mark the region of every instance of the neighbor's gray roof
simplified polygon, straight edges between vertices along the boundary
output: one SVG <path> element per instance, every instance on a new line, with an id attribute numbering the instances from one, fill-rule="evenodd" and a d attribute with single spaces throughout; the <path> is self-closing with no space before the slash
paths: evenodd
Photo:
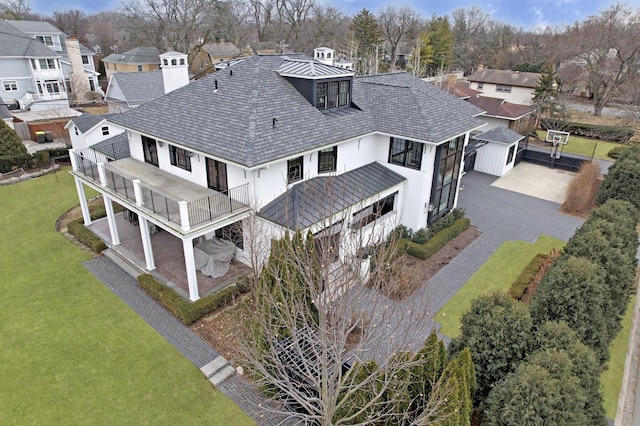
<path id="1" fill-rule="evenodd" d="M 164 94 L 164 90 L 163 75 L 161 70 L 154 70 L 147 72 L 123 73 L 114 73 L 111 78 L 114 79 L 129 105 L 139 105 L 153 100 L 158 98 Z M 110 95 L 107 92 L 107 101 Z M 166 119 L 171 120 L 168 116 Z M 175 126 L 175 122 L 172 124 Z"/>
<path id="2" fill-rule="evenodd" d="M 353 71 L 346 70 L 342 68 L 337 67 L 324 64 L 311 59 L 305 60 L 294 59 L 292 60 L 287 60 L 280 65 L 276 71 L 281 75 L 301 77 L 328 77 L 346 75 L 354 75 Z"/>
<path id="3" fill-rule="evenodd" d="M 46 21 L 40 21 L 18 20 L 7 20 L 8 24 L 9 23 L 19 30 L 25 33 L 35 34 L 36 33 L 62 33 L 62 31 L 50 23 Z"/>
<path id="4" fill-rule="evenodd" d="M 470 81 L 512 86 L 533 88 L 536 87 L 541 76 L 539 73 L 523 72 L 508 70 L 483 69 L 477 71 L 466 78 Z"/>
<path id="5" fill-rule="evenodd" d="M 506 127 L 497 127 L 480 134 L 472 137 L 475 139 L 481 141 L 493 142 L 505 144 L 512 144 L 518 142 L 525 137 L 518 133 L 511 130 Z"/>
<path id="6" fill-rule="evenodd" d="M 239 55 L 242 52 L 233 43 L 229 42 L 225 42 L 221 43 L 209 43 L 202 46 L 201 49 L 211 56 L 216 57 L 224 57 L 231 56 L 231 57 Z"/>
<path id="7" fill-rule="evenodd" d="M 111 118 L 117 114 L 112 114 L 96 115 L 87 113 L 83 113 L 81 116 L 75 117 L 71 120 L 80 131 L 84 133 L 94 127 L 103 120 L 107 120 Z"/>
<path id="8" fill-rule="evenodd" d="M 379 193 L 403 182 L 406 178 L 375 161 L 374 162 L 348 172 L 335 176 L 324 176 L 312 178 L 295 185 L 261 209 L 259 216 L 292 230 L 304 229 L 326 218 Z"/>
<path id="9" fill-rule="evenodd" d="M 10 24 L 6 21 L 0 20 L 0 57 L 24 57 L 47 58 L 53 58 L 61 56 L 39 41 L 29 36 Z"/>
<path id="10" fill-rule="evenodd" d="M 111 121 L 124 127 L 241 165 L 252 167 L 374 132 L 385 132 L 409 139 L 439 143 L 484 124 L 473 116 L 480 114 L 482 110 L 407 73 L 398 73 L 354 78 L 353 97 L 354 108 L 345 113 L 323 113 L 307 101 L 297 90 L 275 71 L 287 60 L 281 55 L 258 55 L 246 59 L 141 106 L 114 117 Z M 308 58 L 303 55 L 289 55 L 289 59 Z M 277 125 L 273 126 L 273 118 L 277 118 Z M 125 75 L 137 75 L 150 73 L 134 73 Z M 219 88 L 214 92 L 216 81 Z"/>
<path id="11" fill-rule="evenodd" d="M 106 156 L 115 160 L 118 160 L 130 157 L 129 143 L 127 133 L 124 132 L 97 143 L 90 147 L 106 155 Z"/>
<path id="12" fill-rule="evenodd" d="M 4 119 L 11 118 L 13 117 L 3 99 L 0 96 L 0 118 Z"/>
<path id="13" fill-rule="evenodd" d="M 160 57 L 159 59 L 160 51 L 155 47 L 138 47 L 122 53 L 113 53 L 102 59 L 103 62 L 118 63 L 143 64 L 160 64 Z"/>

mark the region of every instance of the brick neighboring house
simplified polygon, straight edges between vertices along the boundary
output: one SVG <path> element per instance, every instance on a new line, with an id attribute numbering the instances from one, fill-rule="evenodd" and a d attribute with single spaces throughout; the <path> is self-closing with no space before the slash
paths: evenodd
<path id="1" fill-rule="evenodd" d="M 465 78 L 470 82 L 469 88 L 482 92 L 484 96 L 501 98 L 516 104 L 530 105 L 532 98 L 534 89 L 537 85 L 541 76 L 540 73 L 523 72 L 507 70 L 481 69 Z"/>
<path id="2" fill-rule="evenodd" d="M 137 215 L 146 271 L 156 268 L 150 224 L 181 242 L 176 258 L 183 258 L 188 284 L 188 298 L 195 301 L 202 295 L 194 245 L 214 238 L 219 230 L 232 228 L 236 260 L 251 266 L 253 255 L 265 260 L 268 253 L 251 251 L 296 229 L 313 232 L 318 239 L 329 240 L 336 260 L 358 259 L 357 240 L 364 236 L 379 241 L 400 224 L 416 230 L 427 226 L 456 207 L 464 160 L 464 150 L 472 133 L 485 124 L 478 118 L 482 110 L 405 72 L 356 77 L 352 71 L 324 64 L 300 54 L 253 56 L 194 82 L 187 83 L 150 102 L 107 120 L 125 131 L 130 156 L 112 161 L 95 148 L 71 150 L 73 173 L 86 225 L 90 223 L 84 188 L 88 186 L 104 195 L 112 247 L 117 250 L 120 240 L 112 205 L 115 201 Z M 163 72 L 187 73 L 187 69 L 163 65 Z"/>

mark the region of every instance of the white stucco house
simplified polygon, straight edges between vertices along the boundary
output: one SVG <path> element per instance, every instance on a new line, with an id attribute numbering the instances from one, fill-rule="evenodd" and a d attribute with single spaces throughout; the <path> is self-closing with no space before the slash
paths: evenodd
<path id="1" fill-rule="evenodd" d="M 21 109 L 43 110 L 69 107 L 68 94 L 71 90 L 100 93 L 97 79 L 99 74 L 95 69 L 93 59 L 94 52 L 79 44 L 77 40 L 68 36 L 48 22 L 40 21 L 21 21 L 5 20 L 0 22 L 0 96 L 9 104 L 14 104 Z"/>
<path id="2" fill-rule="evenodd" d="M 352 240 L 356 234 L 368 233 L 383 239 L 398 224 L 419 230 L 456 207 L 465 148 L 472 132 L 485 125 L 477 116 L 484 111 L 405 72 L 356 77 L 352 71 L 322 63 L 300 54 L 252 56 L 188 85 L 187 66 L 180 66 L 182 56 L 174 52 L 176 61 L 163 64 L 163 72 L 173 74 L 163 96 L 121 114 L 108 118 L 107 122 L 123 129 L 130 155 L 124 158 L 106 158 L 103 140 L 100 151 L 94 147 L 71 150 L 74 177 L 86 225 L 91 223 L 85 198 L 85 187 L 92 187 L 104 196 L 112 246 L 121 243 L 111 203 L 116 202 L 137 214 L 147 271 L 155 269 L 154 245 L 149 222 L 180 240 L 191 301 L 200 298 L 194 255 L 194 241 L 212 237 L 218 229 L 235 228 L 236 259 L 249 265 L 252 252 L 245 240 L 257 238 L 267 242 L 295 230 L 311 231 L 318 237 L 336 242 L 336 257 L 354 256 Z M 261 224 L 261 235 L 252 235 L 251 221 Z"/>
<path id="3" fill-rule="evenodd" d="M 481 92 L 485 96 L 504 99 L 509 102 L 516 104 L 531 105 L 532 98 L 534 89 L 537 85 L 541 77 L 540 73 L 523 72 L 508 70 L 499 70 L 483 68 L 466 77 L 469 82 L 470 88 Z"/>

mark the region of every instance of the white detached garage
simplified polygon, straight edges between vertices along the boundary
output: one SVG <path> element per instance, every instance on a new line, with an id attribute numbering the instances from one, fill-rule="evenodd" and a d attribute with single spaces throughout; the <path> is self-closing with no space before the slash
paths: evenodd
<path id="1" fill-rule="evenodd" d="M 505 127 L 497 127 L 472 137 L 472 139 L 485 144 L 477 149 L 477 153 L 476 157 L 474 170 L 497 176 L 502 176 L 512 169 L 515 163 L 517 148 L 519 141 L 525 137 Z"/>

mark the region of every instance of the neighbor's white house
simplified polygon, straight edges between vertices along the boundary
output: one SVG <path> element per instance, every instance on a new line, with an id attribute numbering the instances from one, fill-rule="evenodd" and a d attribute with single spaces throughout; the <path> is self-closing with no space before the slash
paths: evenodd
<path id="1" fill-rule="evenodd" d="M 99 92 L 97 81 L 98 74 L 95 69 L 93 59 L 94 53 L 46 21 L 23 21 L 1 20 L 0 25 L 0 95 L 9 105 L 13 104 L 24 110 L 42 110 L 69 107 L 68 92 L 74 90 L 81 92 Z"/>
<path id="2" fill-rule="evenodd" d="M 124 130 L 127 156 L 109 156 L 104 141 L 90 147 L 72 149 L 73 173 L 86 225 L 91 224 L 84 189 L 88 185 L 104 195 L 112 245 L 117 246 L 120 240 L 111 202 L 117 202 L 138 215 L 147 271 L 156 268 L 149 223 L 181 240 L 191 301 L 200 298 L 194 255 L 194 239 L 209 238 L 222 228 L 234 228 L 237 260 L 250 265 L 250 245 L 243 239 L 259 237 L 267 241 L 294 230 L 312 231 L 317 237 L 336 241 L 338 257 L 350 256 L 352 234 L 379 231 L 381 239 L 399 223 L 415 230 L 426 226 L 456 207 L 464 154 L 471 133 L 485 124 L 476 117 L 484 111 L 405 72 L 356 77 L 351 70 L 324 64 L 300 54 L 255 56 L 236 62 L 227 68 L 189 84 L 186 56 L 172 51 L 162 61 L 166 95 L 106 120 Z M 260 222 L 263 236 L 251 236 L 250 220 Z"/>
<path id="3" fill-rule="evenodd" d="M 534 89 L 540 80 L 541 74 L 537 73 L 489 69 L 483 68 L 466 77 L 469 82 L 469 88 L 482 92 L 482 95 L 496 98 L 500 98 L 514 104 L 531 105 Z"/>

